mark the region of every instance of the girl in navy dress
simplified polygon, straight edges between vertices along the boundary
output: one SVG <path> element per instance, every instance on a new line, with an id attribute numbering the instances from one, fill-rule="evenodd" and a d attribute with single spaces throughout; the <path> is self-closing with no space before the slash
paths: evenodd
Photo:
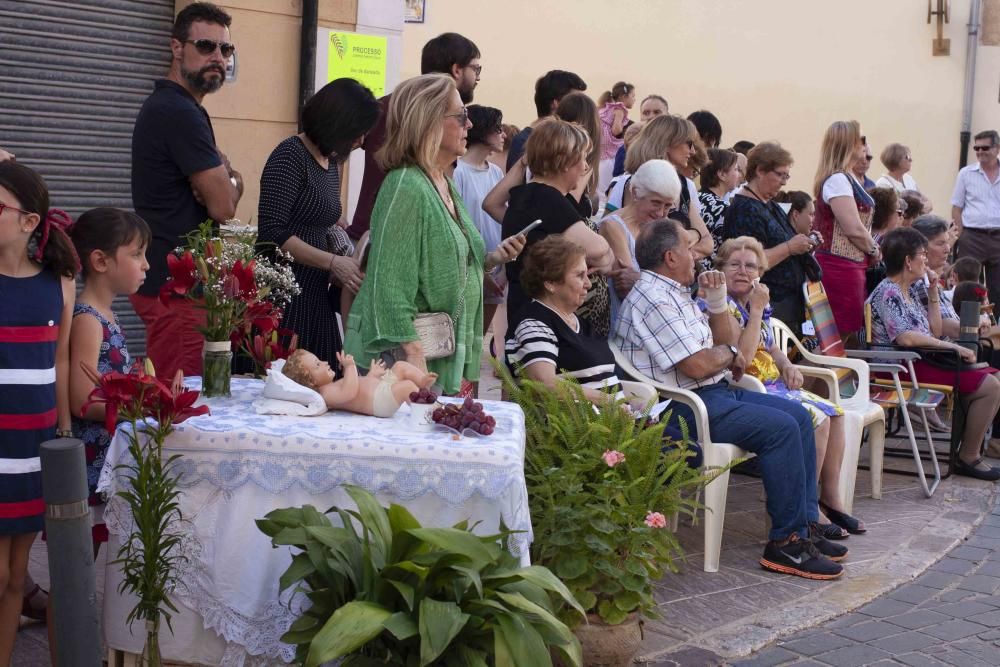
<path id="1" fill-rule="evenodd" d="M 95 491 L 111 438 L 104 426 L 105 403 L 91 404 L 81 416 L 81 410 L 95 386 L 82 370 L 81 363 L 101 374 L 114 371 L 128 373 L 132 365 L 125 338 L 111 305 L 116 297 L 134 294 L 144 280 L 148 265 L 145 255 L 151 235 L 149 226 L 136 214 L 115 208 L 95 208 L 81 215 L 70 231 L 70 235 L 81 262 L 84 285 L 73 311 L 73 321 L 70 342 L 70 399 L 73 435 L 84 442 L 87 465 L 87 477 L 93 526 L 92 530 L 95 558 L 101 542 L 106 542 L 108 534 L 103 521 L 103 501 Z"/>
<path id="2" fill-rule="evenodd" d="M 63 230 L 71 221 L 64 212 L 49 208 L 48 189 L 39 174 L 24 166 L 10 161 L 0 163 L 0 356 L 0 665 L 9 665 L 18 625 L 30 548 L 38 532 L 42 530 L 44 511 L 39 454 L 40 443 L 71 432 L 68 391 L 69 335 L 75 293 L 74 278 L 78 266 L 73 247 Z"/>

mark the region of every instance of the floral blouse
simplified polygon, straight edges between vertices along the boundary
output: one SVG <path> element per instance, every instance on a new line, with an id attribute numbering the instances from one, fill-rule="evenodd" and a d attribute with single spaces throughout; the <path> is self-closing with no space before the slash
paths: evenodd
<path id="1" fill-rule="evenodd" d="M 872 344 L 877 345 L 893 344 L 900 334 L 909 331 L 913 331 L 932 336 L 926 310 L 919 300 L 913 297 L 905 298 L 899 286 L 887 277 L 872 292 L 867 301 L 871 305 L 872 319 Z"/>

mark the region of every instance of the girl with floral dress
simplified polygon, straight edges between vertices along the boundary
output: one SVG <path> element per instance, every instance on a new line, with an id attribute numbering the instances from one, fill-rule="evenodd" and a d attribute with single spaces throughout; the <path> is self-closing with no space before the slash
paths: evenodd
<path id="1" fill-rule="evenodd" d="M 136 214 L 115 208 L 96 208 L 82 214 L 71 230 L 70 235 L 82 264 L 83 289 L 73 310 L 73 321 L 70 342 L 70 396 L 73 435 L 84 442 L 87 466 L 87 478 L 93 527 L 92 531 L 95 559 L 101 542 L 107 542 L 108 534 L 103 521 L 104 501 L 95 491 L 111 438 L 104 426 L 105 403 L 91 404 L 82 412 L 94 385 L 84 372 L 83 366 L 94 368 L 102 375 L 109 372 L 129 373 L 132 365 L 125 338 L 111 305 L 116 297 L 134 294 L 142 283 L 149 266 L 144 255 L 151 236 L 149 226 Z"/>

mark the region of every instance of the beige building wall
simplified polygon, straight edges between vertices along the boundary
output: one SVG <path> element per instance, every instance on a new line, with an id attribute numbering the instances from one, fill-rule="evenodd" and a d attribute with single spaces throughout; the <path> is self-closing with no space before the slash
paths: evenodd
<path id="1" fill-rule="evenodd" d="M 279 142 L 297 131 L 301 16 L 302 0 L 230 0 L 217 3 L 233 16 L 231 34 L 238 53 L 237 82 L 225 85 L 219 92 L 205 97 L 204 105 L 211 117 L 218 145 L 229 156 L 232 166 L 244 176 L 245 190 L 236 215 L 245 222 L 256 220 L 260 173 L 270 153 Z M 354 30 L 357 19 L 357 0 L 319 0 L 319 26 Z M 177 11 L 189 4 L 191 0 L 178 0 Z"/>
<path id="2" fill-rule="evenodd" d="M 951 41 L 951 56 L 933 57 L 930 50 L 935 26 L 927 25 L 925 0 L 840 0 L 833 2 L 794 0 L 548 0 L 427 0 L 425 24 L 406 24 L 403 35 L 403 78 L 419 74 L 420 49 L 428 39 L 444 31 L 457 31 L 474 40 L 482 52 L 483 71 L 475 102 L 502 108 L 506 121 L 522 126 L 536 118 L 532 101 L 534 80 L 547 69 L 569 69 L 581 75 L 595 98 L 618 79 L 635 83 L 640 98 L 653 92 L 667 97 L 672 112 L 683 114 L 706 107 L 722 119 L 725 146 L 739 140 L 779 140 L 796 157 L 789 188 L 811 190 L 822 135 L 830 121 L 857 118 L 877 153 L 870 174 L 874 180 L 884 171 L 877 154 L 885 144 L 896 141 L 909 145 L 914 157 L 913 175 L 939 212 L 946 212 L 958 160 L 969 0 L 953 0 L 951 23 L 944 28 Z M 997 97 L 1000 74 L 1000 47 L 980 47 L 974 129 L 1000 126 Z"/>

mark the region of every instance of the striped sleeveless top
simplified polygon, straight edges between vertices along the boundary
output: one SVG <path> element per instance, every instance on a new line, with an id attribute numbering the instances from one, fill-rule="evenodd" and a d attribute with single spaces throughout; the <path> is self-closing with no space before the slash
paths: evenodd
<path id="1" fill-rule="evenodd" d="M 39 448 L 42 442 L 54 438 L 57 422 L 55 378 L 56 347 L 63 304 L 61 279 L 47 269 L 25 279 L 0 275 L 0 372 L 0 534 L 11 535 L 38 532 L 43 528 L 44 504 L 42 494 Z"/>

